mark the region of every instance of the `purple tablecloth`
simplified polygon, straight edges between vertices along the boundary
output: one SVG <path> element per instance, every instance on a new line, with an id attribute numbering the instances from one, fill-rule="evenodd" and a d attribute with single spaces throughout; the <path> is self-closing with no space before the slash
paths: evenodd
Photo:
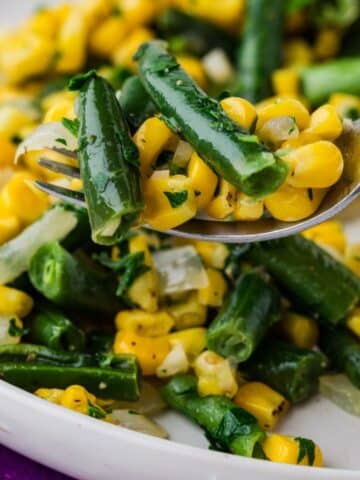
<path id="1" fill-rule="evenodd" d="M 62 474 L 55 472 L 20 455 L 0 445 L 0 480 L 71 480 L 70 478 Z"/>

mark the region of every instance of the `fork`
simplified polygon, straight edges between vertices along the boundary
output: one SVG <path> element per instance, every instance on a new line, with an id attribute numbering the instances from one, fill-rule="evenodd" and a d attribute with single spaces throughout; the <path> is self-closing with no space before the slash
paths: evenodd
<path id="1" fill-rule="evenodd" d="M 258 241 L 270 240 L 292 235 L 317 225 L 332 218 L 352 203 L 360 194 L 360 120 L 346 124 L 344 132 L 336 143 L 341 150 L 344 157 L 345 169 L 341 179 L 326 195 L 318 211 L 311 216 L 304 220 L 291 223 L 283 222 L 270 218 L 266 218 L 253 222 L 223 222 L 197 217 L 178 227 L 166 232 L 171 235 L 191 239 L 229 243 L 247 243 Z M 87 208 L 84 193 L 41 181 L 36 181 L 37 188 L 51 195 L 84 208 Z M 60 173 L 75 179 L 80 179 L 80 171 L 78 167 L 65 164 L 46 158 L 40 158 L 39 164 L 44 167 L 54 172 Z M 55 150 L 76 160 L 76 153 L 63 149 Z"/>

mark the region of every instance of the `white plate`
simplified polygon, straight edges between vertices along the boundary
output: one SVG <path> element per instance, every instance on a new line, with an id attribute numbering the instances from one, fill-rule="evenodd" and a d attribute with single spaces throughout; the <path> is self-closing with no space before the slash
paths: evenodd
<path id="1" fill-rule="evenodd" d="M 281 426 L 280 432 L 314 439 L 322 447 L 325 457 L 326 469 L 281 465 L 264 461 L 247 459 L 207 450 L 207 443 L 201 431 L 187 420 L 171 412 L 158 417 L 160 421 L 170 433 L 172 441 L 160 440 L 100 422 L 54 405 L 0 381 L 0 443 L 44 464 L 81 480 L 138 480 L 142 478 L 149 480 L 182 480 L 186 479 L 207 480 L 233 480 L 237 478 L 249 480 L 360 480 L 359 436 L 360 432 L 360 419 L 343 412 L 325 399 L 317 397 L 300 407 L 293 408 Z M 21 0 L 0 0 L 0 18 L 2 23 L 12 24 L 25 16 L 36 5 L 57 1 Z M 352 240 L 360 241 L 360 221 L 347 222 L 346 228 Z"/>

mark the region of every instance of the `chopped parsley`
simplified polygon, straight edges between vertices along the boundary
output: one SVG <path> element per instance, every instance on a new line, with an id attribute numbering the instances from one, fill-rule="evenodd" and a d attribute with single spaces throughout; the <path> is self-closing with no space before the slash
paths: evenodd
<path id="1" fill-rule="evenodd" d="M 63 118 L 62 120 L 62 124 L 66 129 L 70 131 L 70 133 L 76 137 L 77 137 L 79 133 L 80 123 L 78 119 L 76 119 L 76 118 L 72 120 L 67 118 Z"/>
<path id="2" fill-rule="evenodd" d="M 54 140 L 58 143 L 60 143 L 66 146 L 67 146 L 67 142 L 66 139 L 62 138 L 57 138 Z"/>
<path id="3" fill-rule="evenodd" d="M 306 456 L 310 466 L 314 465 L 315 457 L 315 443 L 311 440 L 299 437 L 298 437 L 294 439 L 299 445 L 299 452 L 297 460 L 298 465 Z"/>
<path id="4" fill-rule="evenodd" d="M 88 404 L 88 413 L 90 417 L 98 419 L 103 419 L 106 417 L 106 413 L 101 409 L 93 404 L 89 401 Z"/>
<path id="5" fill-rule="evenodd" d="M 14 318 L 12 318 L 9 323 L 8 332 L 8 334 L 12 337 L 19 337 L 25 335 L 29 333 L 29 329 L 25 329 L 21 327 L 18 327 L 16 323 L 16 319 Z"/>
<path id="6" fill-rule="evenodd" d="M 189 191 L 185 190 L 184 191 L 176 192 L 164 192 L 164 194 L 167 198 L 172 208 L 177 208 L 183 204 L 188 198 L 188 192 Z"/>

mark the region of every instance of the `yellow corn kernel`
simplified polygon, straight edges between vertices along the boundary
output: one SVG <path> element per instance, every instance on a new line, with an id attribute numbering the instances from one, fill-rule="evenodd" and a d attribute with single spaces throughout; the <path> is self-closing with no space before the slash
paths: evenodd
<path id="1" fill-rule="evenodd" d="M 45 388 L 41 388 L 34 391 L 35 395 L 43 399 L 51 402 L 52 403 L 60 405 L 61 404 L 61 400 L 64 393 L 64 390 L 60 389 L 54 389 L 56 388 L 49 389 Z"/>
<path id="2" fill-rule="evenodd" d="M 91 34 L 89 40 L 89 44 L 91 52 L 98 56 L 107 58 L 110 57 L 122 41 L 127 42 L 125 38 L 130 29 L 130 25 L 125 21 L 123 16 L 110 16 L 97 26 Z"/>
<path id="3" fill-rule="evenodd" d="M 228 360 L 211 351 L 205 351 L 197 357 L 193 365 L 195 373 L 198 378 L 198 392 L 200 396 L 221 395 L 232 398 L 236 395 L 238 388 L 234 369 L 231 366 Z"/>
<path id="4" fill-rule="evenodd" d="M 194 245 L 198 253 L 201 257 L 206 266 L 215 268 L 220 269 L 224 269 L 226 261 L 229 255 L 229 249 L 225 244 L 216 242 L 199 241 L 195 241 Z"/>
<path id="5" fill-rule="evenodd" d="M 274 118 L 285 116 L 293 117 L 299 129 L 302 130 L 308 127 L 310 122 L 310 114 L 303 104 L 299 100 L 292 98 L 277 98 L 274 102 L 258 106 L 257 109 L 258 117 L 256 126 L 257 130 L 261 129 L 266 122 Z"/>
<path id="6" fill-rule="evenodd" d="M 192 362 L 205 350 L 206 346 L 206 328 L 189 328 L 187 329 L 172 333 L 168 335 L 168 339 L 171 345 L 174 346 L 178 344 L 181 344 L 190 362 Z"/>
<path id="7" fill-rule="evenodd" d="M 313 62 L 313 53 L 310 47 L 306 41 L 302 39 L 296 39 L 285 42 L 284 51 L 284 60 L 285 66 L 294 67 L 301 67 L 309 65 Z"/>
<path id="8" fill-rule="evenodd" d="M 309 132 L 314 134 L 325 140 L 333 141 L 339 137 L 343 131 L 343 126 L 342 121 L 340 117 L 335 108 L 332 105 L 328 104 L 320 107 L 314 112 L 312 113 L 311 118 L 310 124 L 308 130 Z"/>
<path id="9" fill-rule="evenodd" d="M 315 321 L 311 318 L 307 316 L 301 315 L 291 312 L 287 312 L 281 321 L 278 325 L 280 333 L 289 341 L 301 348 L 311 349 L 317 344 L 319 336 L 319 330 Z"/>
<path id="10" fill-rule="evenodd" d="M 341 36 L 337 30 L 329 28 L 324 28 L 318 32 L 315 42 L 313 50 L 316 58 L 321 60 L 325 60 L 334 57 L 338 54 L 340 46 Z"/>
<path id="11" fill-rule="evenodd" d="M 60 104 L 64 104 L 70 102 L 74 103 L 77 94 L 76 92 L 63 90 L 63 91 L 56 92 L 48 95 L 41 101 L 41 108 L 46 112 Z"/>
<path id="12" fill-rule="evenodd" d="M 342 226 L 341 222 L 335 220 L 331 220 L 306 230 L 303 232 L 303 236 L 308 239 L 313 241 L 321 245 L 329 246 L 337 250 L 341 254 L 345 254 L 346 244 L 346 238 L 343 226 Z"/>
<path id="13" fill-rule="evenodd" d="M 152 337 L 143 337 L 130 330 L 122 330 L 117 333 L 114 342 L 114 351 L 116 354 L 125 353 L 133 354 L 136 356 L 143 374 L 146 375 L 154 375 L 157 369 L 162 363 L 170 351 L 170 344 L 168 336 Z"/>
<path id="14" fill-rule="evenodd" d="M 158 307 L 159 288 L 157 272 L 153 269 L 152 269 L 137 277 L 134 281 L 129 288 L 127 293 L 131 301 L 142 309 L 148 312 L 152 313 L 157 311 Z"/>
<path id="15" fill-rule="evenodd" d="M 58 34 L 57 45 L 57 53 L 58 57 L 55 67 L 56 71 L 60 73 L 74 73 L 82 69 L 85 63 L 86 59 L 87 38 L 88 34 L 86 21 L 84 13 L 78 8 L 73 7 L 66 18 Z"/>
<path id="16" fill-rule="evenodd" d="M 238 391 L 234 399 L 235 403 L 256 417 L 259 423 L 264 429 L 269 430 L 273 429 L 288 411 L 290 407 L 289 403 L 282 395 L 263 383 L 257 382 L 251 382 L 240 386 Z"/>
<path id="17" fill-rule="evenodd" d="M 0 315 L 9 315 L 13 314 L 18 316 L 21 318 L 27 316 L 33 308 L 33 301 L 31 297 L 25 293 L 19 290 L 5 286 L 0 286 Z"/>
<path id="18" fill-rule="evenodd" d="M 8 165 L 12 165 L 14 162 L 15 158 L 16 148 L 12 142 L 8 139 L 5 137 L 0 137 L 0 167 L 2 168 Z"/>
<path id="19" fill-rule="evenodd" d="M 348 267 L 356 274 L 360 277 L 360 243 L 355 243 L 357 244 L 351 244 L 347 246 L 345 254 L 345 262 Z"/>
<path id="20" fill-rule="evenodd" d="M 360 116 L 360 97 L 348 94 L 342 93 L 334 93 L 329 100 L 329 104 L 334 107 L 339 115 L 343 118 L 356 118 Z"/>
<path id="21" fill-rule="evenodd" d="M 20 232 L 21 226 L 20 220 L 14 215 L 7 213 L 3 214 L 1 206 L 0 209 L 0 245 L 1 245 L 13 238 Z"/>
<path id="22" fill-rule="evenodd" d="M 217 176 L 206 164 L 199 156 L 196 152 L 194 152 L 188 165 L 187 174 L 191 180 L 193 189 L 196 195 L 196 201 L 197 209 L 200 210 L 204 209 L 210 202 L 215 192 L 218 180 Z"/>
<path id="23" fill-rule="evenodd" d="M 236 199 L 236 188 L 224 179 L 220 179 L 220 183 L 219 192 L 208 205 L 206 209 L 207 214 L 211 217 L 218 219 L 224 219 L 233 213 L 234 211 Z"/>
<path id="24" fill-rule="evenodd" d="M 195 1 L 191 0 L 175 0 L 174 4 L 192 15 L 199 16 L 208 20 L 224 28 L 232 28 L 239 25 L 245 9 L 245 0 L 224 0 L 220 2 L 217 0 L 199 0 Z"/>
<path id="25" fill-rule="evenodd" d="M 300 82 L 299 75 L 297 70 L 293 68 L 283 68 L 275 71 L 272 76 L 272 82 L 274 91 L 276 95 L 289 95 L 287 94 L 298 96 L 300 91 L 299 82 Z"/>
<path id="26" fill-rule="evenodd" d="M 125 310 L 118 313 L 115 319 L 116 328 L 119 330 L 131 330 L 140 335 L 147 337 L 157 337 L 167 335 L 173 327 L 175 323 L 172 317 L 166 311 L 161 311 L 154 313 L 150 313 L 135 309 L 133 310 Z"/>
<path id="27" fill-rule="evenodd" d="M 327 191 L 326 189 L 299 189 L 285 184 L 279 188 L 276 192 L 268 196 L 264 201 L 265 206 L 269 212 L 275 219 L 290 222 L 301 220 L 310 216 L 317 210 Z"/>
<path id="28" fill-rule="evenodd" d="M 143 25 L 149 23 L 154 19 L 157 12 L 157 2 L 152 0 L 117 0 L 121 14 L 132 27 Z"/>
<path id="29" fill-rule="evenodd" d="M 23 128 L 33 124 L 34 120 L 34 116 L 32 111 L 20 108 L 14 105 L 6 105 L 0 106 L 0 136 L 3 138 L 11 139 L 11 137 L 18 135 L 20 130 Z"/>
<path id="30" fill-rule="evenodd" d="M 52 8 L 53 13 L 55 14 L 59 25 L 63 24 L 68 16 L 71 9 L 72 8 L 70 3 L 65 2 L 59 4 Z"/>
<path id="31" fill-rule="evenodd" d="M 196 201 L 194 192 L 192 186 L 191 179 L 182 175 L 170 176 L 168 172 L 159 172 L 154 173 L 148 180 L 144 181 L 143 190 L 145 202 L 144 221 L 157 230 L 166 230 L 171 229 L 186 222 L 196 215 Z"/>
<path id="32" fill-rule="evenodd" d="M 6 48 L 2 48 L 0 52 L 0 70 L 8 82 L 13 84 L 20 83 L 30 77 L 44 74 L 49 68 L 55 52 L 53 42 L 44 36 L 38 35 L 25 30 L 25 31 L 10 35 L 6 42 Z"/>
<path id="33" fill-rule="evenodd" d="M 342 154 L 339 148 L 331 142 L 325 141 L 320 141 L 301 147 L 292 151 L 283 157 L 288 164 L 291 172 L 287 182 L 292 186 L 298 188 L 326 188 L 335 184 L 340 178 L 342 174 L 344 166 L 344 162 Z"/>
<path id="34" fill-rule="evenodd" d="M 47 180 L 53 180 L 63 178 L 63 175 L 58 173 L 53 172 L 40 166 L 38 162 L 39 162 L 40 157 L 45 157 L 55 161 L 76 166 L 76 161 L 70 159 L 59 153 L 49 149 L 43 149 L 45 150 L 32 151 L 28 151 L 22 156 L 20 161 L 22 165 L 29 169 L 35 176 L 43 178 Z"/>
<path id="35" fill-rule="evenodd" d="M 120 65 L 132 71 L 136 71 L 137 67 L 136 63 L 134 62 L 133 57 L 137 51 L 140 46 L 145 42 L 150 40 L 155 36 L 151 30 L 141 27 L 132 32 L 127 36 L 125 41 L 117 48 L 113 54 L 113 60 L 116 65 Z"/>
<path id="36" fill-rule="evenodd" d="M 55 105 L 48 110 L 45 114 L 43 121 L 43 123 L 56 122 L 62 121 L 63 118 L 73 119 L 76 117 L 74 109 L 74 102 L 70 100 Z"/>
<path id="37" fill-rule="evenodd" d="M 347 317 L 346 322 L 346 326 L 358 337 L 360 337 L 360 308 L 355 308 Z"/>
<path id="38" fill-rule="evenodd" d="M 255 123 L 257 117 L 257 113 L 255 107 L 249 102 L 245 99 L 238 97 L 229 97 L 224 99 L 220 102 L 221 106 L 227 115 L 236 123 L 247 130 L 251 129 Z"/>
<path id="39" fill-rule="evenodd" d="M 148 247 L 148 243 L 146 235 L 142 233 L 140 233 L 130 238 L 128 243 L 129 253 L 133 254 L 134 253 L 144 252 L 144 264 L 148 266 L 152 266 L 153 264 L 153 260 L 150 251 Z"/>
<path id="40" fill-rule="evenodd" d="M 187 73 L 200 87 L 205 88 L 207 83 L 207 78 L 204 69 L 200 60 L 196 57 L 188 55 L 178 55 L 177 60 L 180 65 Z"/>
<path id="41" fill-rule="evenodd" d="M 264 210 L 264 202 L 261 200 L 255 200 L 243 193 L 239 192 L 237 196 L 234 212 L 234 219 L 241 221 L 254 221 L 259 219 L 263 216 Z"/>
<path id="42" fill-rule="evenodd" d="M 288 149 L 292 150 L 306 145 L 314 143 L 321 140 L 321 138 L 312 133 L 311 134 L 308 130 L 304 130 L 296 137 L 290 138 L 283 143 L 282 142 L 281 148 L 284 149 Z"/>
<path id="43" fill-rule="evenodd" d="M 43 36 L 48 37 L 50 40 L 55 38 L 59 24 L 57 16 L 51 8 L 41 8 L 33 14 L 26 22 L 23 29 L 26 29 L 33 33 Z"/>
<path id="44" fill-rule="evenodd" d="M 64 407 L 75 411 L 84 414 L 88 414 L 89 400 L 94 403 L 96 400 L 94 396 L 88 393 L 84 387 L 77 385 L 73 385 L 66 388 L 60 400 L 60 404 Z"/>
<path id="45" fill-rule="evenodd" d="M 175 330 L 181 330 L 204 325 L 206 321 L 207 317 L 207 310 L 206 306 L 200 304 L 198 297 L 197 292 L 191 292 L 186 298 L 186 299 L 173 304 L 168 307 L 168 311 L 175 320 Z"/>
<path id="46" fill-rule="evenodd" d="M 227 284 L 223 274 L 219 271 L 212 268 L 207 268 L 207 274 L 209 281 L 208 286 L 198 290 L 198 294 L 199 304 L 214 307 L 219 307 L 222 305 L 224 297 L 227 291 Z"/>
<path id="47" fill-rule="evenodd" d="M 154 165 L 158 156 L 174 136 L 172 132 L 163 121 L 156 117 L 151 117 L 144 122 L 139 128 L 135 134 L 134 141 L 139 151 L 140 161 L 140 168 L 142 176 L 148 176 L 152 174 Z"/>
<path id="48" fill-rule="evenodd" d="M 108 0 L 83 0 L 77 4 L 81 10 L 84 14 L 86 21 L 88 31 L 92 31 L 103 19 L 110 15 L 113 9 L 113 2 Z"/>
<path id="49" fill-rule="evenodd" d="M 306 455 L 302 460 L 298 462 L 300 450 L 299 440 L 288 436 L 277 434 L 270 434 L 265 440 L 262 445 L 266 458 L 274 462 L 290 464 L 310 465 L 308 456 Z M 319 447 L 315 444 L 315 456 L 313 466 L 319 467 L 323 466 L 323 458 L 322 453 Z"/>
<path id="50" fill-rule="evenodd" d="M 47 195 L 41 192 L 35 187 L 34 182 L 35 178 L 30 173 L 24 172 L 17 172 L 11 179 L 1 192 L 1 198 L 3 201 L 5 206 L 23 222 L 27 224 L 31 223 L 41 215 L 49 206 L 49 200 Z"/>

